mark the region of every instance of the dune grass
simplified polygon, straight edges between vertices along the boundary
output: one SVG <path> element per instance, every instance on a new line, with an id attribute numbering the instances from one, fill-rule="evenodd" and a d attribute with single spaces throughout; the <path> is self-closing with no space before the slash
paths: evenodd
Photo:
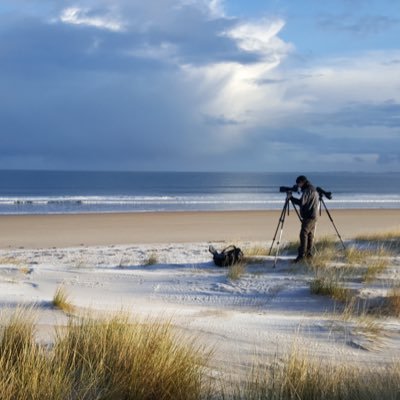
<path id="1" fill-rule="evenodd" d="M 400 364 L 396 363 L 374 368 L 362 367 L 355 365 L 345 364 L 333 361 L 327 362 L 309 356 L 296 349 L 282 360 L 275 360 L 269 365 L 261 365 L 254 367 L 245 383 L 240 386 L 236 386 L 231 397 L 224 397 L 239 400 L 260 400 L 264 399 L 275 400 L 307 400 L 311 399 L 348 400 L 364 400 L 369 399 L 392 400 L 399 399 Z"/>
<path id="2" fill-rule="evenodd" d="M 95 319 L 86 317 L 70 320 L 69 324 L 55 335 L 55 343 L 51 348 L 35 343 L 35 322 L 28 311 L 18 312 L 5 324 L 0 337 L 0 395 L 2 400 L 37 400 L 41 399 L 62 400 L 80 399 L 91 400 L 103 399 L 168 400 L 194 400 L 202 398 L 202 393 L 208 393 L 208 382 L 203 372 L 208 357 L 191 343 L 172 332 L 171 325 L 152 322 L 146 323 L 133 322 L 121 315 L 104 319 Z"/>
<path id="3" fill-rule="evenodd" d="M 251 246 L 253 247 L 245 248 L 243 251 L 243 252 L 246 257 L 261 256 L 265 256 L 269 255 L 269 248 L 266 247 L 268 246 Z"/>
<path id="4" fill-rule="evenodd" d="M 370 283 L 376 279 L 378 275 L 384 272 L 389 265 L 389 261 L 390 254 L 384 246 L 362 248 L 358 248 L 355 246 L 351 246 L 346 249 L 343 261 L 350 267 L 357 267 L 361 275 L 362 282 Z"/>
<path id="5" fill-rule="evenodd" d="M 345 302 L 350 299 L 350 291 L 343 286 L 343 282 L 334 274 L 326 274 L 323 276 L 316 276 L 310 283 L 310 293 L 317 295 L 329 296 L 338 301 Z"/>
<path id="6" fill-rule="evenodd" d="M 53 301 L 52 302 L 54 307 L 67 313 L 73 312 L 75 307 L 71 304 L 69 296 L 64 286 L 60 285 L 56 290 L 56 291 L 53 297 Z"/>
<path id="7" fill-rule="evenodd" d="M 374 244 L 372 245 L 384 247 L 388 251 L 390 251 L 398 254 L 400 251 L 400 230 L 393 230 L 391 231 L 368 234 L 359 235 L 355 237 L 356 242 L 363 243 Z"/>
<path id="8" fill-rule="evenodd" d="M 23 264 L 23 261 L 19 259 L 12 257 L 1 257 L 0 260 L 0 265 L 19 265 Z"/>
<path id="9" fill-rule="evenodd" d="M 149 254 L 147 258 L 144 262 L 144 265 L 147 266 L 151 266 L 157 264 L 159 262 L 158 257 L 156 253 L 153 252 Z"/>
<path id="10" fill-rule="evenodd" d="M 65 371 L 60 370 L 57 365 L 52 365 L 52 357 L 48 357 L 48 353 L 43 347 L 39 346 L 35 343 L 35 331 L 36 329 L 34 313 L 30 310 L 18 309 L 6 323 L 1 333 L 0 344 L 0 395 L 2 400 L 15 400 L 46 399 L 59 400 L 68 398 L 63 394 L 66 389 L 71 394 L 71 384 L 66 377 Z"/>
<path id="11" fill-rule="evenodd" d="M 173 331 L 170 324 L 147 321 L 133 321 L 121 314 L 105 318 L 92 318 L 88 316 L 70 319 L 68 325 L 55 333 L 53 346 L 49 347 L 35 342 L 36 324 L 32 310 L 17 310 L 3 325 L 0 335 L 0 394 L 2 400 L 37 400 L 41 399 L 62 400 L 98 400 L 102 399 L 151 400 L 200 400 L 205 399 L 260 400 L 331 399 L 336 400 L 397 399 L 399 395 L 400 363 L 369 366 L 360 366 L 333 360 L 321 360 L 301 351 L 297 344 L 288 355 L 279 359 L 265 360 L 254 366 L 249 375 L 238 382 L 230 382 L 226 376 L 222 378 L 220 390 L 207 376 L 207 367 L 210 355 L 191 341 Z"/>
<path id="12" fill-rule="evenodd" d="M 263 260 L 259 257 L 264 257 L 269 255 L 269 248 L 260 245 L 256 245 L 248 248 L 244 248 L 243 251 L 244 256 L 243 259 L 247 264 L 259 264 L 263 262 Z"/>
<path id="13" fill-rule="evenodd" d="M 400 317 L 400 286 L 395 286 L 391 288 L 390 287 L 386 300 L 385 309 L 386 313 L 390 316 Z"/>
<path id="14" fill-rule="evenodd" d="M 239 280 L 246 271 L 246 269 L 247 265 L 245 261 L 240 261 L 228 267 L 227 278 L 233 281 L 238 280 Z"/>

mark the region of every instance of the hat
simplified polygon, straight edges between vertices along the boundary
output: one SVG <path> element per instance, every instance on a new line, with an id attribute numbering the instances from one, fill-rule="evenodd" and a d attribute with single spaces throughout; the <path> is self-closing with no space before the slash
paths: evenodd
<path id="1" fill-rule="evenodd" d="M 301 175 L 297 177 L 296 180 L 296 184 L 299 184 L 301 182 L 307 182 L 308 180 L 306 176 L 302 175 Z"/>

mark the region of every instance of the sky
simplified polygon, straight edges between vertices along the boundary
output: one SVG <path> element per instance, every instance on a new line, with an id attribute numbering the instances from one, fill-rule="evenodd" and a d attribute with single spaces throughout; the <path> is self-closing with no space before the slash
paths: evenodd
<path id="1" fill-rule="evenodd" d="M 0 0 L 0 169 L 116 170 L 187 171 L 400 171 L 400 0 L 200 0 Z"/>

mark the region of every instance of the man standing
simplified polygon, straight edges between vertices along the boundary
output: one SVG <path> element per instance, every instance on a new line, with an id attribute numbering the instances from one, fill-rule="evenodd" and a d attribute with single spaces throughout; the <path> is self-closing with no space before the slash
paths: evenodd
<path id="1" fill-rule="evenodd" d="M 300 207 L 300 214 L 302 219 L 300 235 L 300 246 L 298 250 L 298 257 L 292 262 L 296 263 L 300 262 L 306 258 L 312 258 L 312 250 L 314 239 L 314 235 L 319 209 L 319 195 L 315 188 L 304 175 L 302 175 L 296 178 L 296 185 L 301 189 L 302 195 L 300 199 L 295 198 L 290 195 L 293 203 Z"/>

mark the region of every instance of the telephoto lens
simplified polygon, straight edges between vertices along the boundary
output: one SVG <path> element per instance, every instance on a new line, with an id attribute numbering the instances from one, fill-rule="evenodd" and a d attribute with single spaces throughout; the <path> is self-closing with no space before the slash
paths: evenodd
<path id="1" fill-rule="evenodd" d="M 280 192 L 280 193 L 297 192 L 298 192 L 298 187 L 299 186 L 295 185 L 291 187 L 281 186 L 279 190 Z"/>
<path id="2" fill-rule="evenodd" d="M 317 187 L 316 189 L 317 191 L 320 196 L 324 196 L 328 199 L 331 200 L 332 198 L 332 192 L 328 192 L 321 188 L 322 187 Z"/>

